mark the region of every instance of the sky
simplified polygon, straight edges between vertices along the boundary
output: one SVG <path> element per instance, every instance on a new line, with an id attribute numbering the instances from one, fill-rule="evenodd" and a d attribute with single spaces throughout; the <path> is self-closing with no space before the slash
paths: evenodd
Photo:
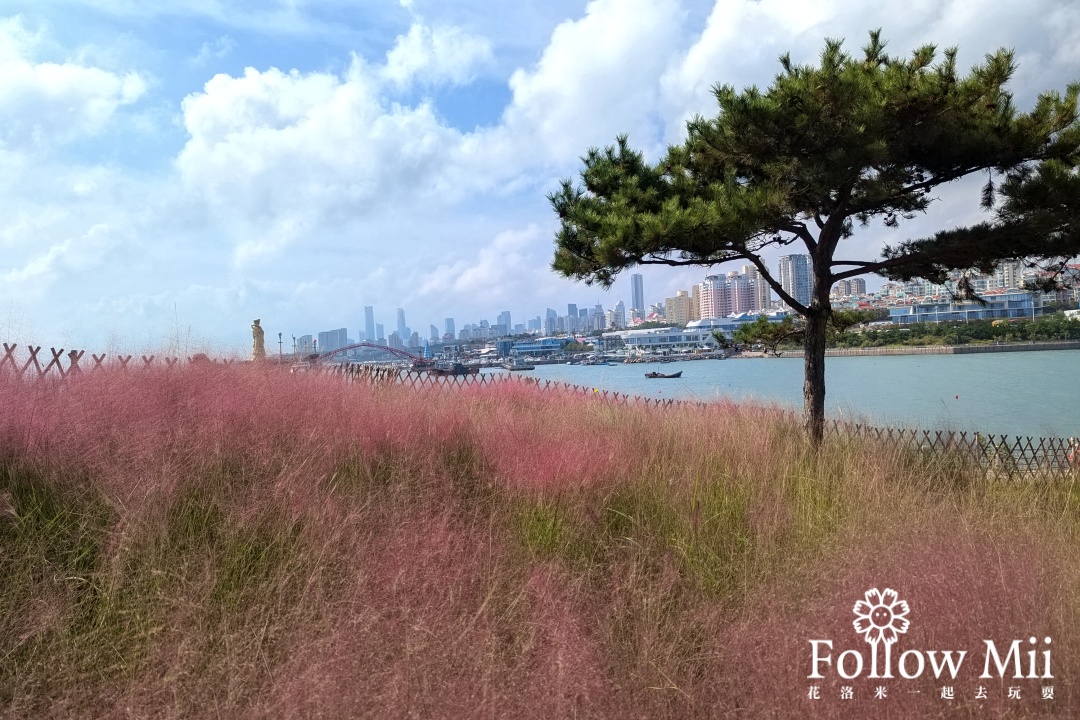
<path id="1" fill-rule="evenodd" d="M 0 0 L 0 311 L 0 340 L 100 350 L 241 351 L 251 343 L 250 322 L 260 317 L 271 350 L 278 339 L 344 327 L 360 338 L 366 304 L 390 332 L 399 306 L 422 337 L 451 316 L 459 327 L 509 311 L 515 324 L 554 309 L 631 301 L 629 272 L 608 291 L 561 278 L 550 269 L 557 223 L 546 197 L 563 178 L 577 178 L 586 149 L 608 145 L 621 133 L 653 161 L 685 138 L 685 122 L 696 114 L 715 115 L 714 85 L 768 86 L 785 51 L 797 62 L 814 63 L 827 36 L 857 53 L 872 28 L 881 28 L 891 54 L 904 56 L 918 45 L 959 46 L 959 66 L 969 68 L 998 47 L 1014 48 L 1020 66 L 1011 86 L 1019 109 L 1028 110 L 1037 94 L 1080 79 L 1080 4 L 1062 0 L 920 0 L 856 3 L 840 0 L 516 0 Z M 849 240 L 851 256 L 877 257 L 882 245 L 977 219 L 979 180 L 945 188 L 928 215 L 893 230 L 870 226 Z M 644 268 L 646 303 L 658 302 L 704 278 L 707 268 Z"/>

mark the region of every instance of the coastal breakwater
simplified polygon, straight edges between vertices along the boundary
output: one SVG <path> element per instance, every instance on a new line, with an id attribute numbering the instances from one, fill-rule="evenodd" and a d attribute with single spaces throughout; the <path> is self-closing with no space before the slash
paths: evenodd
<path id="1" fill-rule="evenodd" d="M 826 350 L 826 357 L 872 356 L 925 355 L 952 355 L 986 353 L 1062 350 L 1080 350 L 1080 341 L 1052 341 L 1050 342 L 990 344 L 984 345 L 901 346 L 865 348 L 839 348 Z M 778 354 L 779 357 L 790 358 L 803 358 L 803 351 L 785 351 Z"/>

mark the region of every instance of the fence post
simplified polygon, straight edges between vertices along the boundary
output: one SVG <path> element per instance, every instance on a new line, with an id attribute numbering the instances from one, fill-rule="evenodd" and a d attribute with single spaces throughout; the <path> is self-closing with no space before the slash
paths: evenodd
<path id="1" fill-rule="evenodd" d="M 68 354 L 69 364 L 68 373 L 70 374 L 82 372 L 79 363 L 86 350 L 75 351 L 77 350 L 71 350 Z"/>
<path id="2" fill-rule="evenodd" d="M 50 348 L 52 355 L 52 359 L 46 366 L 44 371 L 39 374 L 43 377 L 48 374 L 49 370 L 55 365 L 62 379 L 67 375 L 60 361 L 60 358 L 64 351 L 63 347 L 58 351 L 54 348 Z"/>
<path id="3" fill-rule="evenodd" d="M 30 354 L 29 358 L 23 366 L 20 372 L 20 377 L 24 376 L 32 363 L 39 377 L 42 375 L 42 369 L 37 357 L 38 352 L 41 350 L 41 346 L 36 346 L 28 345 L 27 347 Z"/>
<path id="4" fill-rule="evenodd" d="M 14 352 L 18 345 L 16 344 L 9 345 L 6 341 L 3 345 L 5 352 L 3 359 L 0 362 L 0 370 L 2 370 L 5 365 L 10 364 L 13 370 L 21 377 L 21 373 L 14 359 Z"/>

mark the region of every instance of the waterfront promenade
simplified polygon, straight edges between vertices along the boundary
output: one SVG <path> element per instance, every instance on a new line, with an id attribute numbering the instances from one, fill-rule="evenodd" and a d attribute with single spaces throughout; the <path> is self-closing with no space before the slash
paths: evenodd
<path id="1" fill-rule="evenodd" d="M 955 355 L 989 353 L 1064 350 L 1080 350 L 1080 341 L 1053 341 L 1049 342 L 1005 343 L 998 344 L 921 346 L 897 346 L 862 348 L 835 348 L 826 350 L 826 357 L 883 356 L 916 355 Z M 803 350 L 781 352 L 776 356 L 786 358 L 803 358 Z M 741 357 L 763 357 L 763 353 L 749 353 Z"/>

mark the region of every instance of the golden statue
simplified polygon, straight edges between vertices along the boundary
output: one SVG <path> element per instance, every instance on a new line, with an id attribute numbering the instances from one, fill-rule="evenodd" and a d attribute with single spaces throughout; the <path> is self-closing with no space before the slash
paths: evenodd
<path id="1" fill-rule="evenodd" d="M 264 331 L 260 325 L 260 319 L 255 319 L 252 326 L 253 342 L 253 349 L 251 359 L 253 361 L 260 361 L 265 360 L 266 356 L 264 345 Z"/>

